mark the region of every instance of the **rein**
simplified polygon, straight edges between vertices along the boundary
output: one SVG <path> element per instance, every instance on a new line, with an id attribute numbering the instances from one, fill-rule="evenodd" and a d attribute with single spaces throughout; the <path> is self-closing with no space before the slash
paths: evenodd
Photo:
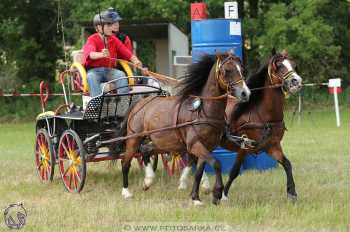
<path id="1" fill-rule="evenodd" d="M 237 98 L 227 93 L 219 96 L 213 97 L 206 97 L 194 95 L 189 95 L 189 97 L 194 98 L 198 98 L 204 100 L 222 100 L 226 98 L 230 98 L 237 99 Z"/>
<path id="2" fill-rule="evenodd" d="M 250 91 L 254 91 L 258 90 L 267 89 L 275 88 L 279 88 L 283 86 L 282 84 L 278 84 L 276 85 L 272 85 L 261 87 L 254 88 L 250 89 Z"/>

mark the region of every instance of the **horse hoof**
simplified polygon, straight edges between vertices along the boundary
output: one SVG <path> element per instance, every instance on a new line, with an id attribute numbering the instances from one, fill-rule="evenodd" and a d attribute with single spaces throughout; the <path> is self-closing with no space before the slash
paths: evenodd
<path id="1" fill-rule="evenodd" d="M 204 204 L 202 201 L 198 200 L 193 200 L 194 207 L 195 206 L 203 206 Z"/>
<path id="2" fill-rule="evenodd" d="M 132 197 L 132 193 L 129 192 L 128 188 L 123 188 L 122 191 L 122 195 L 124 199 L 128 199 Z"/>
<path id="3" fill-rule="evenodd" d="M 290 201 L 294 203 L 295 202 L 297 201 L 297 195 L 292 194 L 288 193 L 287 196 L 287 197 Z"/>
<path id="4" fill-rule="evenodd" d="M 145 178 L 143 184 L 143 188 L 145 191 L 149 189 L 153 182 L 153 178 L 147 178 L 149 177 Z"/>
<path id="5" fill-rule="evenodd" d="M 150 188 L 150 185 L 149 185 L 144 182 L 143 185 L 143 190 L 146 191 Z"/>
<path id="6" fill-rule="evenodd" d="M 228 201 L 229 200 L 228 196 L 227 196 L 224 194 L 223 193 L 221 200 L 224 201 Z"/>

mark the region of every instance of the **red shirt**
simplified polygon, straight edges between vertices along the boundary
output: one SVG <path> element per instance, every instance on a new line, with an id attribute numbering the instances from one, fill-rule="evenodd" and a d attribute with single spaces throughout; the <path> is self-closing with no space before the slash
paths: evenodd
<path id="1" fill-rule="evenodd" d="M 132 53 L 133 49 L 132 43 L 129 37 L 127 35 L 124 42 L 124 44 Z"/>
<path id="2" fill-rule="evenodd" d="M 110 57 L 93 60 L 89 58 L 90 52 L 100 52 L 104 49 L 104 45 L 103 41 L 101 37 L 98 33 L 94 33 L 94 34 L 88 37 L 87 41 L 83 47 L 83 62 L 84 66 L 89 68 L 104 67 L 115 68 L 116 64 L 116 59 L 119 58 L 127 60 L 130 60 L 133 54 L 119 39 L 114 36 L 108 36 L 106 45 L 109 51 Z"/>

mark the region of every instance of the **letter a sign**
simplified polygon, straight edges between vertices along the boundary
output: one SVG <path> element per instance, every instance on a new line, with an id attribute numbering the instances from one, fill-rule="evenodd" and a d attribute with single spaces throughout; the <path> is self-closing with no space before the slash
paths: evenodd
<path id="1" fill-rule="evenodd" d="M 238 6 L 237 2 L 225 2 L 224 4 L 225 14 L 225 18 L 228 19 L 238 19 Z"/>

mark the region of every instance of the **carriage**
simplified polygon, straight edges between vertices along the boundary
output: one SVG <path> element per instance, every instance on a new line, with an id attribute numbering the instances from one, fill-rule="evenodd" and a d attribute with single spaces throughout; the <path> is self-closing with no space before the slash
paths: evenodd
<path id="1" fill-rule="evenodd" d="M 130 106 L 140 98 L 151 95 L 162 96 L 170 95 L 167 91 L 163 90 L 158 80 L 151 77 L 139 76 L 134 76 L 130 68 L 126 66 L 126 71 L 129 84 L 128 87 L 130 91 L 126 94 L 119 94 L 118 89 L 126 86 L 120 86 L 117 88 L 114 81 L 107 82 L 102 84 L 102 94 L 96 97 L 92 98 L 88 96 L 88 88 L 85 68 L 79 63 L 73 63 L 69 70 L 64 71 L 60 75 L 60 81 L 62 85 L 64 95 L 65 103 L 61 105 L 54 111 L 46 111 L 45 108 L 49 95 L 47 85 L 41 83 L 40 87 L 41 101 L 43 112 L 37 116 L 36 123 L 35 158 L 35 165 L 41 181 L 46 182 L 52 181 L 54 174 L 54 168 L 57 163 L 59 171 L 65 187 L 69 192 L 79 192 L 83 189 L 86 176 L 86 162 L 97 162 L 107 160 L 123 159 L 123 142 L 125 139 L 121 137 L 121 129 L 123 120 L 127 113 Z M 73 91 L 82 93 L 83 102 L 82 106 L 77 106 L 72 102 L 71 97 Z M 121 138 L 119 143 L 112 143 L 107 141 L 114 138 Z M 137 156 L 140 165 L 142 166 L 142 155 Z M 156 168 L 158 157 L 154 157 L 154 168 Z M 163 162 L 167 162 L 165 158 Z"/>

